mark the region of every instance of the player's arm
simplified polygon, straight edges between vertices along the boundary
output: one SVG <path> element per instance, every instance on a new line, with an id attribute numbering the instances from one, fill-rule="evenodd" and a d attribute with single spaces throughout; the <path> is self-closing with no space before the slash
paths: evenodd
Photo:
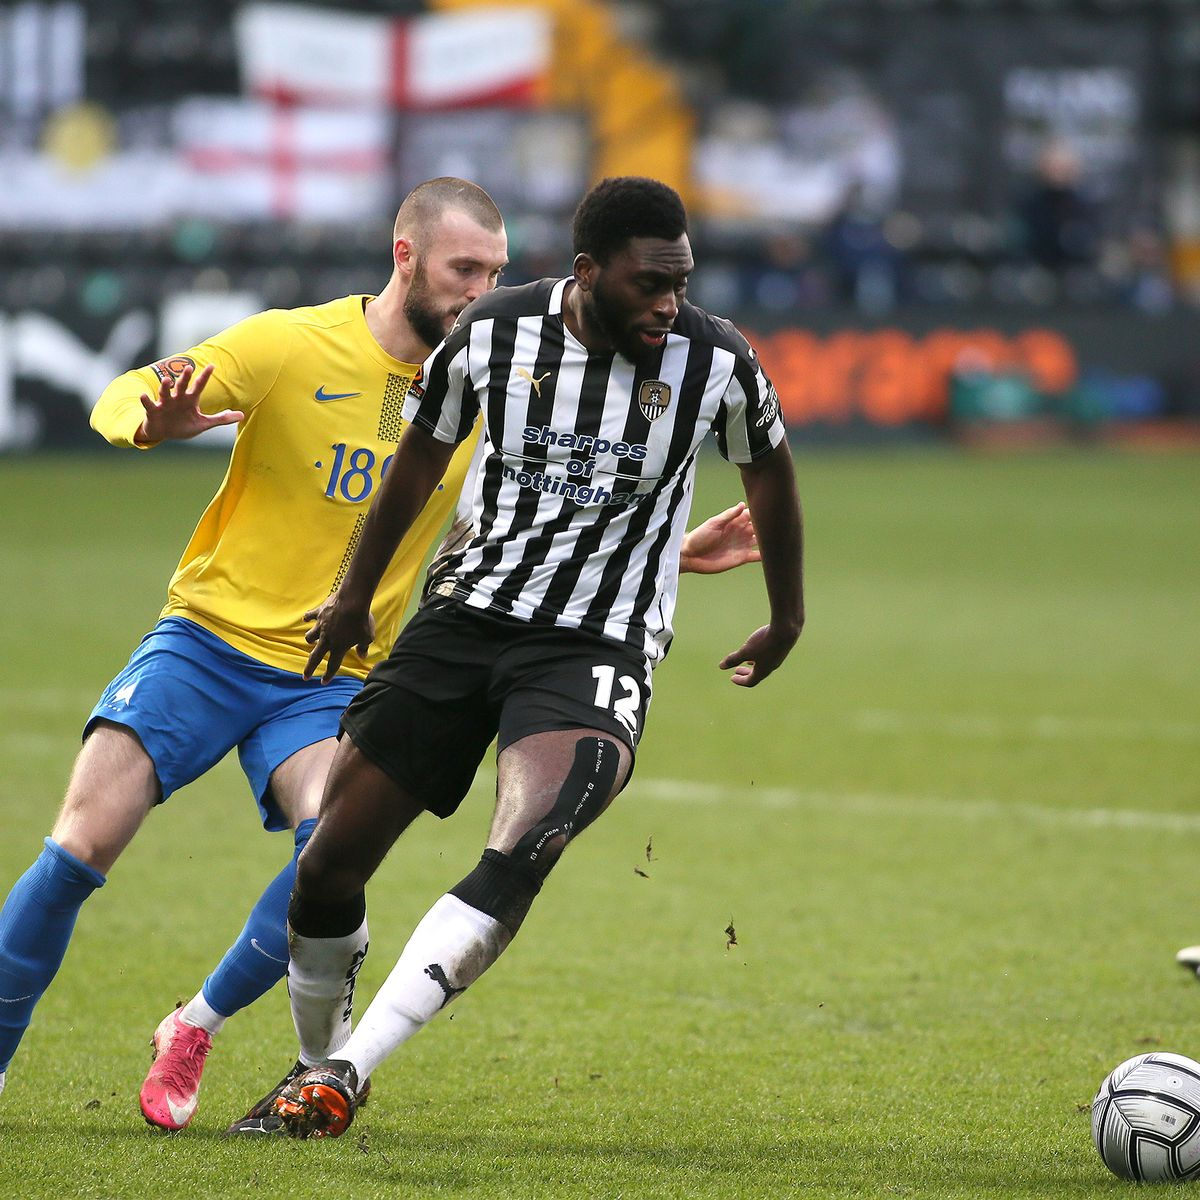
<path id="1" fill-rule="evenodd" d="M 752 519 L 745 503 L 739 503 L 711 517 L 686 534 L 681 545 L 679 568 L 680 573 L 714 574 L 728 571 L 749 563 L 761 561 Z"/>
<path id="2" fill-rule="evenodd" d="M 161 380 L 156 395 L 139 392 L 139 401 L 145 415 L 133 439 L 136 446 L 152 446 L 168 440 L 188 440 L 210 429 L 241 422 L 245 414 L 240 410 L 223 409 L 211 414 L 205 413 L 201 406 L 202 394 L 215 369 L 210 362 L 198 370 L 187 365 L 177 377 Z"/>
<path id="3" fill-rule="evenodd" d="M 746 498 L 756 533 L 770 609 L 770 623 L 756 630 L 739 649 L 723 657 L 720 668 L 733 670 L 732 683 L 753 688 L 780 666 L 799 637 L 804 621 L 802 569 L 803 545 L 802 519 L 793 463 L 781 415 L 779 399 L 755 352 L 730 323 L 716 322 L 719 335 L 735 356 L 732 373 L 715 426 L 720 452 L 739 466 Z"/>
<path id="4" fill-rule="evenodd" d="M 104 390 L 91 412 L 91 426 L 113 445 L 147 450 L 163 441 L 189 439 L 211 428 L 240 422 L 273 385 L 286 350 L 287 332 L 281 312 L 266 312 L 247 318 L 195 347 L 118 376 Z"/>
<path id="5" fill-rule="evenodd" d="M 412 423 L 402 433 L 395 454 L 370 509 L 342 583 L 319 608 L 307 612 L 304 619 L 315 621 L 305 638 L 313 647 L 303 672 L 310 679 L 325 658 L 329 660 L 321 681 L 331 681 L 351 646 L 365 655 L 374 637 L 374 622 L 370 612 L 371 601 L 386 569 L 402 539 L 421 512 L 452 458 L 456 446 L 438 440 Z"/>
<path id="6" fill-rule="evenodd" d="M 216 367 L 210 362 L 197 370 L 193 360 L 178 355 L 173 361 L 184 363 L 175 375 L 156 364 L 147 370 L 161 371 L 152 383 L 144 377 L 144 371 L 130 372 L 117 378 L 105 389 L 92 412 L 90 420 L 92 427 L 114 445 L 148 449 L 164 441 L 190 439 L 211 428 L 237 423 L 244 419 L 244 411 L 224 408 L 208 415 L 201 407 L 203 393 Z"/>
<path id="7" fill-rule="evenodd" d="M 721 669 L 734 668 L 732 682 L 753 688 L 783 663 L 799 636 L 804 624 L 802 517 L 791 453 L 785 438 L 767 453 L 750 462 L 739 464 L 750 513 L 756 530 L 770 610 L 770 623 L 755 631 L 738 650 L 724 657 L 720 664 Z"/>

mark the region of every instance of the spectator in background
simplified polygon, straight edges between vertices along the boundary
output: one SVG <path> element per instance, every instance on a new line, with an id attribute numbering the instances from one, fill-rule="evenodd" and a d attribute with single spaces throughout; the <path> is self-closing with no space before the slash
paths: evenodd
<path id="1" fill-rule="evenodd" d="M 815 261 L 809 240 L 800 233 L 787 229 L 777 229 L 762 240 L 760 254 L 751 261 L 745 274 L 744 300 L 758 309 L 780 312 L 815 309 L 827 305 L 830 299 L 830 290 L 826 274 Z"/>
<path id="2" fill-rule="evenodd" d="M 900 287 L 901 255 L 887 235 L 886 213 L 870 200 L 868 190 L 856 181 L 849 186 L 843 203 L 827 228 L 824 238 L 825 253 L 834 276 L 835 293 L 838 299 L 851 303 L 863 314 L 879 314 L 889 312 L 896 304 Z"/>
<path id="3" fill-rule="evenodd" d="M 1099 257 L 1100 224 L 1098 207 L 1081 182 L 1081 167 L 1077 154 L 1069 144 L 1057 139 L 1047 143 L 1038 157 L 1035 180 L 1017 202 L 1015 214 L 1018 224 L 1020 245 L 1025 255 L 1049 271 L 1060 274 L 1073 267 L 1093 266 Z"/>
<path id="4" fill-rule="evenodd" d="M 1165 240 L 1156 228 L 1142 224 L 1131 231 L 1124 247 L 1125 260 L 1119 296 L 1122 302 L 1143 312 L 1160 313 L 1168 310 L 1174 305 L 1176 297 Z"/>

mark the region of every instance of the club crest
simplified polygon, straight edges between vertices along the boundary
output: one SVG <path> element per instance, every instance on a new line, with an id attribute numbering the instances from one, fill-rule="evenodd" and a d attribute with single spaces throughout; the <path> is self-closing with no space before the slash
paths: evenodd
<path id="1" fill-rule="evenodd" d="M 186 368 L 196 369 L 196 363 L 194 359 L 185 355 L 178 355 L 152 364 L 152 369 L 162 383 L 168 383 L 178 379 Z"/>
<path id="2" fill-rule="evenodd" d="M 670 403 L 671 391 L 670 385 L 660 380 L 646 380 L 641 383 L 638 394 L 638 403 L 640 410 L 647 420 L 654 421 L 665 413 Z"/>

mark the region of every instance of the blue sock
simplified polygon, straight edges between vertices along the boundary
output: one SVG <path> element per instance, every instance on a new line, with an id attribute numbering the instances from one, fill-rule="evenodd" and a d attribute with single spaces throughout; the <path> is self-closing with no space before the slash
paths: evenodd
<path id="1" fill-rule="evenodd" d="M 0 1071 L 6 1070 L 32 1017 L 34 1007 L 55 976 L 65 954 L 81 906 L 91 893 L 106 882 L 104 876 L 46 837 L 43 851 L 11 890 L 0 913 Z"/>
<path id="2" fill-rule="evenodd" d="M 287 911 L 296 872 L 296 860 L 312 834 L 317 822 L 315 818 L 301 822 L 295 832 L 295 852 L 288 864 L 268 886 L 251 912 L 238 938 L 203 985 L 203 997 L 207 1004 L 219 1014 L 228 1017 L 257 1000 L 286 975 L 288 964 Z"/>

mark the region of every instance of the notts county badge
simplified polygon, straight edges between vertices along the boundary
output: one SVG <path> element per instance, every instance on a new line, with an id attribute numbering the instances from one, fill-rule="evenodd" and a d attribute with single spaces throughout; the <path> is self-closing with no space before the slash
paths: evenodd
<path id="1" fill-rule="evenodd" d="M 654 421 L 665 413 L 669 405 L 671 394 L 671 389 L 670 385 L 660 380 L 646 380 L 641 383 L 638 395 L 638 404 L 643 415 L 650 421 Z"/>

